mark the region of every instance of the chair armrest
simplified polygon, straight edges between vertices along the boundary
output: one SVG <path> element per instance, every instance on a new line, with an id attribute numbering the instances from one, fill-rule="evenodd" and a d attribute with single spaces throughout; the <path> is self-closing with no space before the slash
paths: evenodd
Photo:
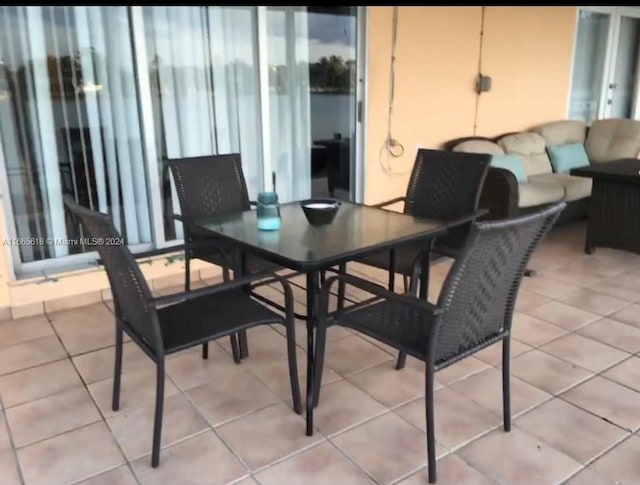
<path id="1" fill-rule="evenodd" d="M 174 214 L 173 217 L 173 219 L 184 223 L 188 223 L 191 219 L 180 214 Z"/>
<path id="2" fill-rule="evenodd" d="M 371 207 L 380 208 L 381 208 L 401 202 L 405 201 L 407 197 L 399 197 L 389 200 L 376 204 L 371 205 Z"/>
<path id="3" fill-rule="evenodd" d="M 332 285 L 336 282 L 341 280 L 351 285 L 381 298 L 414 307 L 427 312 L 435 316 L 444 313 L 444 310 L 425 300 L 412 296 L 395 293 L 386 289 L 382 286 L 352 275 L 342 274 L 331 277 L 326 281 L 322 289 L 321 294 L 320 315 L 326 315 L 330 290 Z"/>
<path id="4" fill-rule="evenodd" d="M 473 222 L 489 214 L 489 210 L 485 208 L 481 208 L 471 213 L 461 217 L 454 219 L 450 221 L 446 221 L 450 226 L 454 227 L 460 225 L 466 224 L 470 222 Z"/>
<path id="5" fill-rule="evenodd" d="M 506 219 L 514 217 L 518 214 L 518 204 L 519 198 L 518 187 L 518 183 L 514 174 L 507 170 L 495 167 L 490 167 L 484 182 L 478 207 L 489 210 L 486 218 L 491 220 L 500 219 Z"/>
<path id="6" fill-rule="evenodd" d="M 235 289 L 258 282 L 254 287 L 263 286 L 274 282 L 278 282 L 282 285 L 285 296 L 285 305 L 287 316 L 293 318 L 293 294 L 289 282 L 283 277 L 274 273 L 260 273 L 243 276 L 230 281 L 185 292 L 177 293 L 151 299 L 147 302 L 155 307 L 183 302 L 204 296 L 212 295 Z"/>
<path id="7" fill-rule="evenodd" d="M 135 253 L 131 253 L 135 260 L 158 256 L 164 254 L 172 253 L 185 250 L 185 245 L 183 244 L 176 245 L 162 248 L 161 248 L 140 252 Z M 103 265 L 103 261 L 100 257 L 94 261 L 98 266 Z"/>
<path id="8" fill-rule="evenodd" d="M 190 242 L 182 244 L 135 253 L 131 254 L 136 260 L 158 256 L 165 254 L 192 249 L 205 248 L 213 252 L 215 251 L 228 267 L 232 267 L 233 263 L 229 258 L 227 251 L 220 247 L 214 241 L 200 241 L 196 242 Z M 103 265 L 103 260 L 99 257 L 96 261 L 97 266 Z"/>
<path id="9" fill-rule="evenodd" d="M 164 254 L 176 252 L 184 250 L 184 244 L 180 244 L 172 246 L 166 247 L 145 251 L 142 252 L 132 253 L 133 259 L 140 259 L 157 256 Z M 99 264 L 102 264 L 101 258 L 98 261 Z"/>

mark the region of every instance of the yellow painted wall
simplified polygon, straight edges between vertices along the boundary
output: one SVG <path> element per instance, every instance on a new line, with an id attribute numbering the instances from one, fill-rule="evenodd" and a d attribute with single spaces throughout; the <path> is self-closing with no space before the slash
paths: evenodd
<path id="1" fill-rule="evenodd" d="M 418 146 L 432 147 L 461 133 L 470 133 L 473 128 L 475 101 L 473 86 L 478 56 L 481 7 L 400 7 L 398 13 L 395 96 L 392 134 L 405 147 L 404 156 L 391 160 L 393 175 L 387 175 L 381 166 L 380 151 L 386 139 L 390 82 L 390 63 L 393 8 L 389 7 L 369 7 L 368 24 L 367 95 L 367 112 L 365 203 L 373 203 L 404 194 L 408 178 Z"/>
<path id="2" fill-rule="evenodd" d="M 493 78 L 492 91 L 481 94 L 478 119 L 478 134 L 492 136 L 506 132 L 524 129 L 543 122 L 566 118 L 570 83 L 576 16 L 576 7 L 487 7 L 485 15 L 485 31 L 482 61 L 483 71 Z"/>
<path id="3" fill-rule="evenodd" d="M 369 7 L 368 23 L 366 168 L 365 203 L 374 203 L 404 194 L 417 147 L 438 148 L 445 141 L 474 134 L 474 121 L 478 102 L 476 135 L 494 136 L 504 132 L 522 130 L 540 122 L 564 118 L 566 114 L 576 17 L 576 7 L 486 7 L 482 56 L 482 71 L 493 78 L 493 89 L 476 99 L 475 82 L 478 73 L 482 7 L 399 7 L 396 54 L 395 106 L 392 121 L 392 134 L 405 148 L 404 156 L 391 160 L 393 175 L 388 175 L 380 164 L 380 151 L 386 138 L 389 100 L 392 7 Z"/>

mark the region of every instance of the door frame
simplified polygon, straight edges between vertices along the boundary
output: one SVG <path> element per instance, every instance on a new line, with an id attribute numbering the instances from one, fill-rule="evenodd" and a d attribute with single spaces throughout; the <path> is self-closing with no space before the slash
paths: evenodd
<path id="1" fill-rule="evenodd" d="M 580 16 L 581 11 L 588 11 L 609 15 L 609 23 L 607 35 L 607 44 L 603 69 L 603 80 L 600 89 L 600 96 L 596 119 L 604 119 L 610 116 L 610 106 L 607 102 L 610 96 L 610 85 L 615 72 L 619 35 L 622 16 L 640 18 L 640 7 L 591 6 L 577 6 L 576 11 L 576 20 L 571 66 L 571 77 L 566 109 L 567 118 L 570 114 L 571 94 L 573 92 L 574 74 Z M 633 119 L 640 119 L 640 79 L 636 76 L 634 103 L 632 110 Z"/>
<path id="2" fill-rule="evenodd" d="M 615 11 L 614 18 L 614 28 L 610 63 L 608 75 L 608 79 L 613 80 L 615 75 L 620 33 L 623 16 L 624 17 L 634 18 L 640 21 L 640 7 L 612 7 Z M 633 95 L 631 111 L 633 119 L 638 119 L 640 115 L 640 99 L 640 80 L 638 74 L 640 67 L 640 62 L 636 62 L 636 71 L 634 91 Z M 605 103 L 604 111 L 606 117 L 610 117 L 610 105 Z M 637 47 L 637 55 L 640 59 L 640 43 Z M 609 86 L 607 86 L 607 97 L 609 94 Z"/>
<path id="3" fill-rule="evenodd" d="M 357 81 L 355 94 L 356 98 L 354 118 L 355 122 L 355 142 L 354 159 L 351 164 L 350 171 L 350 190 L 352 199 L 357 203 L 363 203 L 364 199 L 366 175 L 366 148 L 367 118 L 367 99 L 368 95 L 367 82 L 367 72 L 366 68 L 368 52 L 368 24 L 369 6 L 357 6 L 356 15 L 356 75 Z"/>

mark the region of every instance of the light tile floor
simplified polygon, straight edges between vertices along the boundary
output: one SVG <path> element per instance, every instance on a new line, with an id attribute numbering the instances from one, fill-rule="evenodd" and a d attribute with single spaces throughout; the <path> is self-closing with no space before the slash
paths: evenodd
<path id="1" fill-rule="evenodd" d="M 292 413 L 282 329 L 266 327 L 249 331 L 250 357 L 239 366 L 232 362 L 227 338 L 212 345 L 208 362 L 201 359 L 198 348 L 173 356 L 168 360 L 161 467 L 150 468 L 155 368 L 131 341 L 125 344 L 121 408 L 117 413 L 110 409 L 113 365 L 113 316 L 108 303 L 0 324 L 0 485 L 117 484 L 370 484 L 374 483 L 412 485 L 427 482 L 424 410 L 424 371 L 419 362 L 410 359 L 404 371 L 394 371 L 394 352 L 344 329 L 330 329 L 321 404 L 317 411 L 314 437 L 306 437 L 303 417 Z M 513 429 L 504 433 L 501 414 L 500 346 L 494 346 L 437 374 L 435 415 L 438 446 L 438 484 L 636 484 L 640 482 L 640 255 L 600 248 L 593 256 L 583 254 L 584 225 L 575 224 L 554 230 L 533 257 L 531 265 L 539 274 L 523 281 L 514 322 L 512 368 Z M 435 299 L 449 266 L 445 263 L 432 268 L 431 299 Z M 305 331 L 301 322 L 298 334 L 301 386 L 305 386 Z M 353 263 L 351 269 L 386 282 L 385 274 Z M 294 291 L 303 312 L 304 290 Z M 363 296 L 358 292 L 350 291 L 352 299 Z"/>

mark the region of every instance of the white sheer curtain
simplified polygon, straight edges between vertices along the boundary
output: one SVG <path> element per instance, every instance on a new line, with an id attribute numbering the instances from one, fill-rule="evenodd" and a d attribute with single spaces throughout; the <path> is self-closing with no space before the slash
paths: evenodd
<path id="1" fill-rule="evenodd" d="M 147 193 L 128 14 L 126 7 L 5 7 L 0 7 L 0 51 L 4 64 L 0 75 L 6 88 L 0 102 L 0 123 L 17 235 L 23 237 L 64 239 L 76 235 L 72 226 L 67 227 L 62 199 L 65 192 L 73 195 L 81 204 L 111 214 L 117 227 L 127 238 L 129 244 L 149 242 L 151 237 Z M 21 253 L 22 262 L 64 256 L 70 252 L 65 244 L 51 244 L 40 248 L 24 248 Z"/>
<path id="2" fill-rule="evenodd" d="M 261 150 L 255 7 L 156 7 L 145 7 L 144 12 L 148 57 L 151 61 L 151 77 L 158 152 L 163 159 L 229 153 L 240 153 L 250 195 L 255 196 L 262 186 L 262 154 Z M 165 185 L 165 212 L 179 213 L 178 201 L 172 184 L 170 202 Z M 165 228 L 170 239 L 174 230 L 177 238 L 182 238 L 182 225 L 170 223 Z M 168 172 L 161 160 L 162 178 L 167 186 Z"/>
<path id="3" fill-rule="evenodd" d="M 271 158 L 272 169 L 277 175 L 277 191 L 282 202 L 310 197 L 311 192 L 311 129 L 310 106 L 308 19 L 307 7 L 269 7 L 267 16 L 268 50 L 270 73 L 270 112 Z"/>

